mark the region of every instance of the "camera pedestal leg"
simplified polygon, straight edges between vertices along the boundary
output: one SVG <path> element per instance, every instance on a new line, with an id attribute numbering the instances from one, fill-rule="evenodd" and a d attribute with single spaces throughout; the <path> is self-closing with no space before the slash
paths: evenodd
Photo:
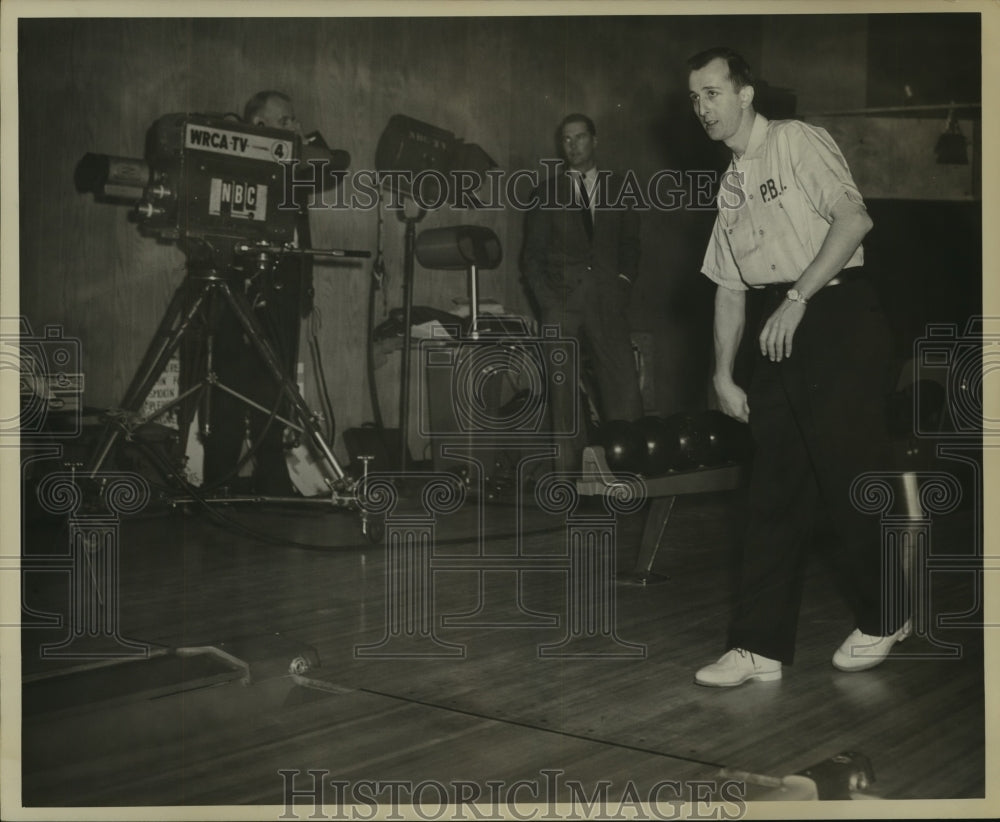
<path id="1" fill-rule="evenodd" d="M 211 369 L 211 353 L 207 359 L 207 373 L 200 381 L 148 418 L 137 418 L 137 414 L 198 313 L 207 304 L 210 312 L 214 307 L 210 304 L 220 291 L 225 305 L 231 310 L 266 366 L 268 372 L 294 407 L 299 419 L 299 425 L 276 414 L 276 419 L 306 434 L 314 451 L 321 456 L 324 473 L 337 501 L 345 501 L 335 492 L 345 486 L 346 474 L 316 425 L 313 415 L 289 376 L 285 374 L 277 357 L 245 297 L 232 289 L 226 280 L 213 271 L 198 274 L 199 289 L 186 307 L 186 298 L 194 278 L 190 272 L 176 292 L 128 389 L 115 419 L 108 422 L 99 443 L 86 467 L 86 473 L 91 479 L 97 476 L 113 448 L 123 434 L 128 437 L 138 428 L 166 412 L 197 392 L 214 388 L 224 391 L 248 406 L 269 415 L 271 411 L 217 380 Z M 211 349 L 211 329 L 208 342 Z"/>
<path id="2" fill-rule="evenodd" d="M 231 309 L 241 324 L 253 346 L 263 359 L 271 376 L 281 386 L 282 390 L 297 412 L 302 430 L 308 435 L 313 446 L 322 455 L 334 481 L 342 482 L 346 476 L 344 471 L 316 425 L 313 414 L 300 394 L 297 387 L 288 375 L 284 373 L 277 355 L 264 335 L 245 298 L 238 292 L 234 292 L 226 281 L 216 281 L 215 285 L 222 293 Z M 241 396 L 231 391 L 235 396 Z"/>
<path id="3" fill-rule="evenodd" d="M 150 345 L 145 354 L 120 406 L 121 417 L 108 421 L 97 448 L 87 465 L 85 473 L 92 478 L 99 472 L 122 433 L 130 434 L 133 429 L 127 418 L 138 413 L 153 387 L 176 350 L 194 318 L 204 302 L 208 290 L 202 289 L 185 312 L 184 305 L 188 282 L 187 278 L 176 291 Z M 173 403 L 171 407 L 187 396 L 188 392 Z"/>

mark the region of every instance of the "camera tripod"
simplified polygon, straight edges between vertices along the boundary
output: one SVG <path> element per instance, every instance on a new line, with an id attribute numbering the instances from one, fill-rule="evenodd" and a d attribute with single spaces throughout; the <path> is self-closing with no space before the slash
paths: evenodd
<path id="1" fill-rule="evenodd" d="M 200 399 L 204 410 L 203 431 L 212 437 L 210 410 L 212 391 L 221 391 L 268 417 L 271 424 L 278 422 L 301 434 L 317 462 L 330 491 L 330 497 L 291 497 L 290 500 L 331 503 L 343 507 L 354 507 L 358 501 L 354 491 L 355 482 L 347 475 L 321 433 L 317 423 L 318 418 L 309 408 L 286 370 L 243 291 L 233 287 L 234 270 L 204 262 L 188 262 L 186 277 L 175 292 L 168 307 L 119 407 L 111 412 L 103 433 L 86 467 L 86 475 L 95 480 L 116 444 L 122 439 L 131 442 L 139 428 L 165 415 L 183 403 Z M 275 408 L 267 408 L 219 379 L 213 368 L 213 342 L 220 311 L 229 311 L 278 390 Z M 185 338 L 195 331 L 199 318 L 204 318 L 205 339 L 204 366 L 200 375 L 174 399 L 147 415 L 142 414 L 143 406 L 164 369 Z M 257 246 L 237 246 L 237 253 L 256 252 L 258 274 L 268 275 L 280 253 L 361 257 L 370 255 L 367 251 L 287 249 L 261 244 Z M 276 412 L 282 400 L 287 400 L 292 409 L 291 420 Z M 246 501 L 268 501 L 286 498 L 251 496 Z M 231 503 L 241 499 L 225 496 L 221 499 Z"/>

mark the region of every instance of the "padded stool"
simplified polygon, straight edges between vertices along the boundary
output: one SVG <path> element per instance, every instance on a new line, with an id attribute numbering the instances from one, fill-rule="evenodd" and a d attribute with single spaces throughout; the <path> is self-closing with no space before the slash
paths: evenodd
<path id="1" fill-rule="evenodd" d="M 424 230 L 416 239 L 415 250 L 416 258 L 424 268 L 440 270 L 463 270 L 467 272 L 470 312 L 469 337 L 478 340 L 478 271 L 495 269 L 503 259 L 501 245 L 495 233 L 487 227 L 467 225 Z"/>

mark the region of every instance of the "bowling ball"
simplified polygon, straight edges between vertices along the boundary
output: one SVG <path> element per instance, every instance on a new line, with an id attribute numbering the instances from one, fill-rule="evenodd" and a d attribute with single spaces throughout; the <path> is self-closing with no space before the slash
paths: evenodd
<path id="1" fill-rule="evenodd" d="M 708 449 L 710 464 L 719 464 L 732 461 L 740 462 L 749 459 L 753 453 L 753 441 L 749 425 L 725 414 L 717 410 L 703 411 L 710 444 Z"/>
<path id="2" fill-rule="evenodd" d="M 639 429 L 632 423 L 624 420 L 611 420 L 601 425 L 597 432 L 596 444 L 603 446 L 608 467 L 614 472 L 622 472 L 637 473 L 641 471 L 645 462 L 647 450 L 646 439 Z"/>
<path id="3" fill-rule="evenodd" d="M 677 446 L 674 467 L 680 470 L 687 470 L 706 465 L 707 453 L 707 437 L 704 429 L 697 414 L 683 412 L 675 414 L 668 418 L 677 438 Z"/>
<path id="4" fill-rule="evenodd" d="M 677 433 L 673 425 L 666 418 L 657 416 L 646 416 L 635 422 L 634 426 L 644 438 L 646 443 L 646 452 L 641 471 L 645 476 L 652 477 L 664 475 L 674 468 L 678 458 L 679 442 Z"/>
<path id="5" fill-rule="evenodd" d="M 675 467 L 682 470 L 720 465 L 732 461 L 741 461 L 749 457 L 752 450 L 752 442 L 748 426 L 716 410 L 678 413 L 668 419 L 677 432 L 678 450 Z"/>

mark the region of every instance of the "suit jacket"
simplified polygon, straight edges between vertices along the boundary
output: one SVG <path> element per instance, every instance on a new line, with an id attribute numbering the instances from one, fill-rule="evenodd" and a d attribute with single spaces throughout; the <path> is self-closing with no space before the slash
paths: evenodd
<path id="1" fill-rule="evenodd" d="M 595 192 L 596 202 L 592 239 L 588 238 L 581 207 L 574 204 L 573 180 L 563 166 L 545 181 L 535 193 L 538 202 L 526 217 L 521 263 L 525 281 L 542 305 L 583 287 L 596 286 L 599 293 L 606 288 L 617 288 L 619 274 L 624 274 L 634 283 L 638 273 L 639 247 L 639 216 L 632 208 L 615 207 L 624 179 L 614 172 L 609 176 L 599 169 L 599 189 Z"/>

